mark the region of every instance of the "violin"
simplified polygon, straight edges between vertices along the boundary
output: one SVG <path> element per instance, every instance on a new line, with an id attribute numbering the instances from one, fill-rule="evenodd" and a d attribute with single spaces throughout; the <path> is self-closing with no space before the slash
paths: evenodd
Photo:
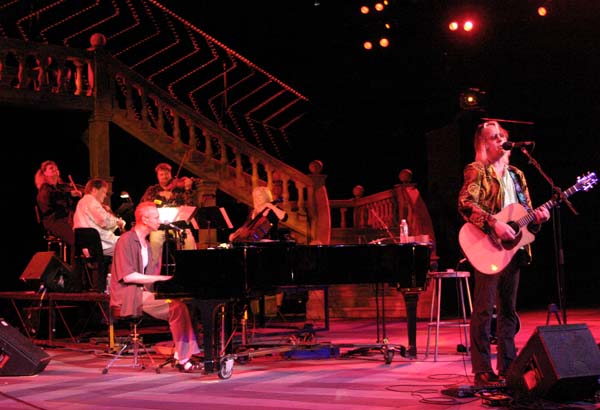
<path id="1" fill-rule="evenodd" d="M 72 196 L 77 196 L 82 197 L 85 189 L 85 186 L 82 187 L 80 184 L 79 188 L 75 183 L 71 175 L 68 175 L 72 188 L 73 188 L 71 192 Z"/>
<path id="2" fill-rule="evenodd" d="M 166 188 L 167 191 L 170 191 L 176 188 L 184 189 L 194 189 L 194 186 L 196 183 L 202 181 L 198 178 L 182 177 L 180 179 L 179 175 L 182 169 L 183 164 L 188 156 L 192 154 L 192 150 L 190 148 L 185 154 L 182 158 L 181 163 L 180 161 L 179 167 L 175 176 L 171 181 Z M 191 185 L 187 188 L 186 188 L 186 184 L 191 180 Z"/>
<path id="3" fill-rule="evenodd" d="M 85 186 L 77 185 L 75 187 L 71 184 L 67 183 L 58 183 L 56 186 L 59 191 L 70 194 L 75 197 L 82 197 L 84 192 Z"/>
<path id="4" fill-rule="evenodd" d="M 173 178 L 169 184 L 165 187 L 165 190 L 170 191 L 176 188 L 185 189 L 186 189 L 186 185 L 191 179 L 191 185 L 189 189 L 194 189 L 194 185 L 201 180 L 198 178 L 182 177 L 180 178 Z"/>

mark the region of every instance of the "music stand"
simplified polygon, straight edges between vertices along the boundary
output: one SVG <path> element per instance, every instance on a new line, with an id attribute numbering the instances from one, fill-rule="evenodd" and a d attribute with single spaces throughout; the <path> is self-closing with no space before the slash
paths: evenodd
<path id="1" fill-rule="evenodd" d="M 208 248 L 211 248 L 211 229 L 225 229 L 223 228 L 233 229 L 233 225 L 224 207 L 210 206 L 212 207 L 205 207 L 197 208 L 194 216 L 199 227 L 200 228 L 208 230 Z"/>
<path id="2" fill-rule="evenodd" d="M 170 258 L 171 253 L 167 231 L 170 229 L 174 229 L 180 231 L 179 239 L 183 245 L 183 240 L 185 234 L 184 229 L 173 225 L 174 222 L 184 221 L 185 223 L 189 222 L 197 208 L 193 206 L 182 205 L 178 207 L 161 207 L 157 208 L 159 213 L 159 219 L 161 223 L 161 227 L 165 232 L 165 241 L 163 250 L 166 254 L 165 262 L 162 266 L 166 268 L 166 274 L 169 275 L 171 266 L 175 266 L 175 262 L 171 263 Z"/>

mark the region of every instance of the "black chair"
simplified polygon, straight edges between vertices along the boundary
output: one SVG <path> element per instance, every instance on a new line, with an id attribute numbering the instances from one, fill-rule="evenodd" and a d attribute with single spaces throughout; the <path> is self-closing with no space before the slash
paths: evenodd
<path id="1" fill-rule="evenodd" d="M 47 250 L 56 252 L 60 259 L 65 263 L 69 263 L 68 257 L 67 244 L 63 240 L 63 239 L 55 235 L 54 235 L 45 228 L 41 218 L 39 207 L 35 204 L 34 209 L 35 213 L 37 222 L 42 232 L 43 238 L 47 243 Z"/>
<path id="2" fill-rule="evenodd" d="M 94 228 L 74 228 L 75 259 L 77 268 L 81 271 L 82 288 L 92 291 L 105 291 L 106 287 L 106 277 L 109 272 L 113 257 L 104 255 L 101 240 L 98 231 Z"/>

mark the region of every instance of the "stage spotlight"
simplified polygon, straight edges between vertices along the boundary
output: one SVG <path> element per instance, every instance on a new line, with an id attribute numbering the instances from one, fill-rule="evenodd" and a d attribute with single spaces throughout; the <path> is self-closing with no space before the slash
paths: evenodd
<path id="1" fill-rule="evenodd" d="M 461 109 L 466 111 L 483 109 L 484 104 L 485 92 L 477 88 L 470 88 L 460 93 L 459 100 L 459 104 Z"/>
<path id="2" fill-rule="evenodd" d="M 388 47 L 390 43 L 389 44 L 389 39 L 382 37 L 379 41 L 379 45 L 384 48 L 386 48 Z"/>
<path id="3" fill-rule="evenodd" d="M 373 47 L 373 45 L 371 41 L 367 41 L 363 42 L 363 48 L 366 50 L 371 50 Z"/>

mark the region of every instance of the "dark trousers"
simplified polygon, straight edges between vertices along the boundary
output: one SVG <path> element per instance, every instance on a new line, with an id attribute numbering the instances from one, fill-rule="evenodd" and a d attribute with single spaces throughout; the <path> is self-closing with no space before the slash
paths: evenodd
<path id="1" fill-rule="evenodd" d="M 497 369 L 500 374 L 505 374 L 510 364 L 516 357 L 515 335 L 519 320 L 516 311 L 516 302 L 520 271 L 519 257 L 514 257 L 507 267 L 498 274 L 491 275 L 475 271 L 474 280 L 474 305 L 470 323 L 470 339 L 471 343 L 470 350 L 473 373 L 486 372 L 492 371 L 490 330 L 494 306 L 496 307 L 497 317 L 496 331 L 497 339 Z"/>

